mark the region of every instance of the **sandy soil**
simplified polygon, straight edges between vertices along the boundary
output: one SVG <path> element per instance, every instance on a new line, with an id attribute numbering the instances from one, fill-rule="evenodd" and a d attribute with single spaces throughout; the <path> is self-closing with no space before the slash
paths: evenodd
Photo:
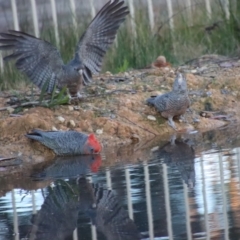
<path id="1" fill-rule="evenodd" d="M 106 151 L 109 146 L 116 146 L 112 150 L 131 143 L 141 143 L 154 138 L 168 139 L 174 131 L 154 108 L 147 106 L 145 101 L 148 97 L 170 91 L 174 80 L 176 69 L 169 67 L 152 69 L 134 70 L 114 75 L 108 72 L 96 77 L 91 85 L 84 88 L 85 99 L 75 105 L 71 104 L 58 106 L 51 109 L 37 106 L 21 108 L 21 112 L 14 114 L 14 110 L 8 101 L 13 101 L 16 106 L 16 101 L 25 99 L 31 96 L 30 88 L 11 91 L 0 93 L 0 157 L 8 157 L 17 156 L 22 159 L 25 165 L 39 163 L 52 158 L 54 153 L 38 143 L 26 139 L 25 134 L 35 128 L 46 130 L 66 130 L 73 129 L 87 133 L 94 132 Z M 203 132 L 230 124 L 239 123 L 240 119 L 240 62 L 236 60 L 230 60 L 221 56 L 209 55 L 193 61 L 188 65 L 179 67 L 188 74 L 186 75 L 191 103 L 191 107 L 185 114 L 187 123 L 175 121 L 178 131 L 182 133 L 197 130 Z M 114 150 L 110 158 L 114 160 Z M 39 94 L 38 89 L 34 93 Z"/>

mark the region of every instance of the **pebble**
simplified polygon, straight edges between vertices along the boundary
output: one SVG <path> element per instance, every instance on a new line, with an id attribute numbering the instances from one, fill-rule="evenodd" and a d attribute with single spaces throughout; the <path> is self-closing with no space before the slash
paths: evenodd
<path id="1" fill-rule="evenodd" d="M 108 76 L 112 76 L 112 73 L 110 71 L 106 71 L 105 75 L 106 74 Z"/>
<path id="2" fill-rule="evenodd" d="M 7 110 L 10 114 L 14 112 L 15 109 L 11 107 L 7 107 Z"/>
<path id="3" fill-rule="evenodd" d="M 70 120 L 69 123 L 70 127 L 75 127 L 76 125 L 74 121 L 75 120 Z"/>
<path id="4" fill-rule="evenodd" d="M 153 115 L 148 115 L 147 118 L 152 121 L 156 121 L 156 117 L 152 116 Z"/>
<path id="5" fill-rule="evenodd" d="M 60 123 L 64 123 L 65 121 L 65 120 L 62 116 L 58 116 L 57 119 Z"/>
<path id="6" fill-rule="evenodd" d="M 52 128 L 52 131 L 58 131 L 56 127 L 54 125 Z"/>
<path id="7" fill-rule="evenodd" d="M 96 132 L 96 134 L 100 135 L 103 134 L 103 129 L 97 129 Z"/>
<path id="8" fill-rule="evenodd" d="M 124 75 L 126 78 L 129 77 L 129 73 L 127 72 L 125 72 Z"/>
<path id="9" fill-rule="evenodd" d="M 74 106 L 74 108 L 73 106 L 74 110 L 77 110 L 75 111 L 80 110 L 80 106 Z"/>
<path id="10" fill-rule="evenodd" d="M 74 107 L 72 106 L 68 106 L 69 111 L 73 111 L 74 109 Z"/>
<path id="11" fill-rule="evenodd" d="M 159 146 L 156 146 L 152 148 L 151 151 L 152 152 L 154 152 L 158 150 L 159 148 Z"/>

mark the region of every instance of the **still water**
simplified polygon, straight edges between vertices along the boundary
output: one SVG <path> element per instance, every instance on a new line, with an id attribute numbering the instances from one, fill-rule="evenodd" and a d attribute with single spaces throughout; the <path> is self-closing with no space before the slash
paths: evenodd
<path id="1" fill-rule="evenodd" d="M 17 239 L 40 239 L 44 240 L 61 239 L 87 240 L 92 239 L 107 240 L 165 239 L 240 239 L 240 140 L 237 129 L 233 128 L 229 131 L 224 129 L 200 134 L 195 134 L 173 137 L 168 140 L 162 140 L 156 141 L 151 144 L 144 144 L 133 148 L 132 155 L 128 151 L 124 155 L 124 147 L 115 155 L 115 159 L 108 159 L 110 155 L 77 157 L 65 159 L 58 158 L 46 166 L 37 169 L 24 179 L 19 178 L 17 182 L 10 178 L 4 181 L 0 179 L 0 240 Z"/>

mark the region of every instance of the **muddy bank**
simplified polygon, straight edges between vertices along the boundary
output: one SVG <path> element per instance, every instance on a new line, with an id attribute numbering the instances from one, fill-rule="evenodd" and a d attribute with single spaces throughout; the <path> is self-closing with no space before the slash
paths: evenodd
<path id="1" fill-rule="evenodd" d="M 184 159 L 181 163 L 187 160 L 187 165 L 191 159 L 193 166 L 194 164 L 193 157 L 200 157 L 208 152 L 216 153 L 222 149 L 224 149 L 223 155 L 230 158 L 235 154 L 230 149 L 240 146 L 240 135 L 239 137 L 240 126 L 229 127 L 195 134 L 184 134 L 182 133 L 176 134 L 176 141 L 183 142 L 185 147 L 181 146 L 181 152 L 170 143 L 171 136 L 165 137 L 157 137 L 151 140 L 146 140 L 130 145 L 116 146 L 109 148 L 105 148 L 101 155 L 97 157 L 97 161 L 90 161 L 78 157 L 61 159 L 57 158 L 45 160 L 40 162 L 36 160 L 38 157 L 33 155 L 29 158 L 29 154 L 23 155 L 19 158 L 24 159 L 24 163 L 18 166 L 10 167 L 0 172 L 1 177 L 0 184 L 0 196 L 4 195 L 11 190 L 15 188 L 20 188 L 26 190 L 32 190 L 42 188 L 49 185 L 55 178 L 57 173 L 61 176 L 65 170 L 69 176 L 76 174 L 75 170 L 80 173 L 88 171 L 89 173 L 104 170 L 107 166 L 111 171 L 111 167 L 121 167 L 127 164 L 141 164 L 147 161 L 156 161 L 160 164 L 165 163 L 166 157 L 163 153 L 171 155 L 173 160 L 174 156 L 178 157 L 184 152 Z M 192 151 L 192 158 L 188 159 L 187 152 Z M 176 164 L 178 164 L 179 159 L 176 159 Z M 25 162 L 30 159 L 30 162 Z M 175 164 L 174 162 L 169 164 Z"/>
<path id="2" fill-rule="evenodd" d="M 175 75 L 176 69 L 168 67 L 156 69 L 135 70 L 115 75 L 108 73 L 95 77 L 93 84 L 83 89 L 86 97 L 83 101 L 76 105 L 62 105 L 51 109 L 42 107 L 24 107 L 15 115 L 9 102 L 13 96 L 23 98 L 27 96 L 31 96 L 30 88 L 26 90 L 20 90 L 13 92 L 5 92 L 0 94 L 0 108 L 8 107 L 5 111 L 0 111 L 0 148 L 1 156 L 7 157 L 12 156 L 24 156 L 24 164 L 35 164 L 54 157 L 52 152 L 38 143 L 26 139 L 24 135 L 34 128 L 39 128 L 45 130 L 66 130 L 73 129 L 87 133 L 94 132 L 103 145 L 106 150 L 110 146 L 117 146 L 140 142 L 158 137 L 167 139 L 174 131 L 167 123 L 166 119 L 162 118 L 156 110 L 146 105 L 145 100 L 150 96 L 164 93 L 171 90 Z M 216 63 L 211 57 L 209 61 L 199 61 L 190 65 L 180 67 L 187 73 L 186 75 L 191 103 L 191 107 L 185 115 L 187 123 L 176 121 L 175 122 L 179 132 L 185 132 L 191 130 L 208 131 L 228 124 L 239 123 L 240 117 L 240 106 L 239 102 L 240 96 L 240 64 L 236 59 L 233 65 Z M 36 89 L 34 94 L 40 94 Z"/>

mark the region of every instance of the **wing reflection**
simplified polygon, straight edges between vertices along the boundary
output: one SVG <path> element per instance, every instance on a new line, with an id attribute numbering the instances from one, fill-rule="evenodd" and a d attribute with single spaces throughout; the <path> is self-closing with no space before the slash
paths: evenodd
<path id="1" fill-rule="evenodd" d="M 33 178 L 38 180 L 51 179 L 74 178 L 75 178 L 79 176 L 86 175 L 92 172 L 97 172 L 101 164 L 102 160 L 100 155 L 82 155 L 80 156 L 62 157 L 58 157 L 54 159 L 54 162 L 46 167 L 44 167 L 41 171 L 37 170 L 37 172 L 32 175 Z"/>
<path id="2" fill-rule="evenodd" d="M 97 230 L 103 233 L 104 236 L 109 240 L 134 240 L 141 239 L 140 235 L 135 224 L 129 217 L 127 211 L 122 208 L 112 190 L 106 190 L 101 187 L 90 184 L 86 179 L 82 178 L 78 182 L 80 189 L 80 197 L 81 201 L 91 204 L 85 210 L 85 214 L 91 218 L 92 224 L 96 225 Z"/>
<path id="3" fill-rule="evenodd" d="M 141 239 L 135 223 L 129 218 L 127 211 L 122 208 L 117 199 L 113 191 L 104 189 L 104 188 L 90 183 L 87 178 L 79 178 L 77 181 L 77 185 L 60 181 L 62 180 L 57 181 L 57 185 L 52 189 L 43 204 L 40 210 L 33 219 L 33 225 L 28 238 L 32 240 L 52 239 L 63 240 L 68 239 L 72 239 L 73 232 L 77 227 L 79 213 L 84 213 L 84 215 L 91 219 L 92 225 L 95 225 L 97 230 L 103 234 L 108 240 L 134 240 Z"/>
<path id="4" fill-rule="evenodd" d="M 77 222 L 79 209 L 79 205 L 78 198 L 74 190 L 62 185 L 59 185 L 54 188 L 45 200 L 42 206 L 40 211 L 33 218 L 33 226 L 30 235 L 29 239 L 34 240 L 53 239 L 62 240 L 67 239 L 72 236 L 73 231 L 77 226 Z"/>
<path id="5" fill-rule="evenodd" d="M 171 140 L 158 149 L 156 153 L 157 154 L 157 158 L 163 159 L 164 163 L 168 165 L 170 167 L 177 167 L 178 170 L 181 174 L 181 176 L 183 180 L 188 186 L 189 187 L 194 187 L 195 185 L 195 173 L 194 164 L 195 152 L 191 145 L 190 145 L 185 141 L 181 139 L 176 139 L 174 135 Z"/>

